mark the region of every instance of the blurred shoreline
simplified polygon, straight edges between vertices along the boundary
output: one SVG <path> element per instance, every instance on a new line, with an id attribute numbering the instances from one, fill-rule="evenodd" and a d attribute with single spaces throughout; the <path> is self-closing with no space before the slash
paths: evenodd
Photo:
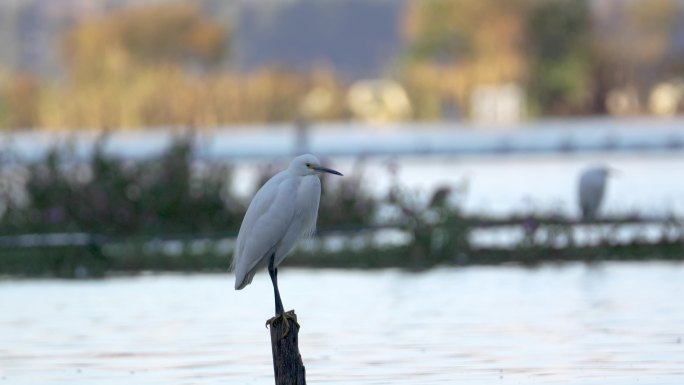
<path id="1" fill-rule="evenodd" d="M 113 131 L 91 130 L 65 131 L 60 130 L 12 131 L 0 133 L 0 148 L 18 158 L 29 161 L 38 159 L 56 144 L 68 144 L 74 147 L 75 155 L 84 159 L 90 156 L 95 143 L 103 137 L 107 138 L 104 150 L 107 154 L 124 158 L 139 159 L 158 155 L 178 136 L 191 135 L 197 147 L 193 155 L 199 160 L 238 161 L 258 159 L 269 161 L 290 157 L 299 153 L 308 152 L 324 157 L 413 156 L 426 156 L 441 155 L 458 157 L 550 154 L 567 155 L 588 153 L 637 152 L 684 152 L 684 117 L 662 118 L 649 117 L 629 118 L 593 117 L 595 118 L 543 119 L 511 125 L 484 125 L 465 122 L 420 122 L 385 124 L 381 125 L 356 122 L 318 123 L 301 129 L 297 124 L 242 125 L 207 129 L 194 129 L 178 127 L 161 127 L 142 130 L 123 130 Z"/>
<path id="2" fill-rule="evenodd" d="M 347 176 L 334 181 L 324 179 L 318 225 L 321 239 L 297 252 L 288 262 L 302 266 L 362 268 L 395 267 L 422 269 L 440 265 L 520 263 L 531 264 L 566 261 L 680 259 L 684 251 L 684 224 L 681 220 L 683 180 L 673 179 L 684 159 L 679 147 L 653 150 L 641 143 L 638 152 L 610 158 L 625 175 L 608 188 L 606 215 L 596 222 L 580 223 L 572 207 L 577 172 L 588 160 L 607 159 L 609 152 L 559 152 L 560 156 L 545 156 L 543 162 L 507 157 L 481 162 L 438 156 L 423 158 L 425 151 L 410 155 L 397 154 L 369 159 L 353 153 L 332 160 Z M 279 137 L 253 136 L 255 146 L 270 146 L 268 158 L 246 157 L 235 163 L 228 157 L 208 159 L 199 152 L 202 144 L 217 145 L 217 140 L 204 141 L 188 132 L 173 136 L 164 131 L 167 145 L 159 141 L 160 153 L 151 152 L 149 138 L 139 142 L 145 156 L 123 156 L 108 146 L 119 136 L 101 137 L 93 133 L 76 145 L 68 140 L 50 142 L 47 150 L 40 152 L 36 143 L 26 140 L 37 159 L 25 162 L 3 153 L 2 215 L 0 222 L 1 272 L 5 274 L 61 276 L 100 276 L 115 271 L 203 271 L 227 268 L 233 240 L 253 191 L 282 166 L 276 145 L 288 148 Z M 673 122 L 662 127 L 663 136 L 650 135 L 648 145 L 665 144 L 657 141 L 683 131 Z M 130 151 L 136 142 L 129 137 L 115 146 Z M 593 137 L 604 141 L 608 129 Z M 654 153 L 653 160 L 636 155 Z M 655 131 L 642 126 L 636 133 Z M 630 129 L 622 128 L 613 132 L 630 133 Z M 373 138 L 369 143 L 389 144 Z M 141 132 L 134 135 L 151 135 L 155 133 Z M 409 134 L 407 143 L 416 144 Z M 467 177 L 470 168 L 475 178 Z M 620 149 L 613 143 L 611 151 Z M 434 130 L 439 134 L 452 131 Z"/>

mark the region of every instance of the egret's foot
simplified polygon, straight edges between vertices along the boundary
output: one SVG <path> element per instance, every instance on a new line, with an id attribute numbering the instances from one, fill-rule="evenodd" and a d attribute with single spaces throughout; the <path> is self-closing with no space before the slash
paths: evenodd
<path id="1" fill-rule="evenodd" d="M 283 330 L 284 328 L 283 334 L 280 338 L 284 338 L 289 332 L 290 327 L 289 322 L 292 321 L 297 327 L 301 327 L 300 326 L 297 321 L 297 317 L 294 311 L 295 310 L 291 310 L 286 312 L 280 313 L 266 321 L 266 327 L 270 326 L 272 327 L 277 320 L 281 318 L 284 325 Z"/>

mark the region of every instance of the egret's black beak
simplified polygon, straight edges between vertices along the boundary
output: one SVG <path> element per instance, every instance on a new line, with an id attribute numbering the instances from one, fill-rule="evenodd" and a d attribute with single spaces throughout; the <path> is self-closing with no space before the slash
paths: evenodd
<path id="1" fill-rule="evenodd" d="M 343 176 L 344 175 L 335 170 L 329 168 L 323 167 L 313 167 L 313 169 L 317 171 L 322 172 Z"/>

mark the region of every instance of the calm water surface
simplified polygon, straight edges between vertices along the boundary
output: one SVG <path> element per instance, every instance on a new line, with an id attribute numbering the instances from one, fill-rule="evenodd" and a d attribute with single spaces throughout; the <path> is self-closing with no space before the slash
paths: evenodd
<path id="1" fill-rule="evenodd" d="M 373 272 L 282 269 L 281 286 L 286 308 L 295 308 L 302 324 L 300 345 L 309 383 L 356 384 L 552 384 L 684 384 L 684 264 L 644 263 L 586 265 L 577 264 L 528 269 L 516 267 L 442 268 L 418 274 L 391 270 Z M 272 384 L 272 373 L 269 335 L 263 323 L 272 313 L 272 291 L 266 274 L 260 274 L 249 288 L 235 293 L 231 275 L 158 275 L 87 281 L 38 280 L 0 280 L 0 384 Z"/>

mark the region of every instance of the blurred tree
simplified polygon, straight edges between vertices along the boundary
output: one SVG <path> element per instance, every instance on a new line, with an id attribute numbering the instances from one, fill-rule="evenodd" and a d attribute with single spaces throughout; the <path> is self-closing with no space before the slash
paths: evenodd
<path id="1" fill-rule="evenodd" d="M 449 1 L 432 1 L 414 2 L 409 3 L 409 8 L 407 15 L 406 33 L 410 41 L 409 54 L 412 59 L 431 61 L 446 64 L 452 64 L 459 58 L 467 56 L 472 49 L 472 37 L 455 16 L 459 15 L 457 2 Z"/>
<path id="2" fill-rule="evenodd" d="M 69 76 L 64 81 L 40 84 L 39 97 L 29 101 L 26 91 L 18 100 L 22 106 L 35 106 L 29 116 L 30 126 L 57 128 L 117 128 L 175 126 L 206 127 L 242 122 L 257 122 L 292 121 L 300 117 L 302 100 L 313 89 L 328 97 L 330 104 L 317 111 L 317 119 L 337 119 L 350 113 L 344 108 L 343 87 L 330 68 L 321 68 L 309 74 L 300 74 L 278 69 L 261 69 L 248 74 L 222 70 L 229 53 L 229 32 L 189 3 L 164 3 L 153 5 L 135 6 L 92 20 L 87 19 L 65 35 L 62 48 Z M 0 101 L 0 125 L 15 127 L 13 123 Z"/>
<path id="3" fill-rule="evenodd" d="M 194 6 L 183 3 L 163 4 L 130 7 L 95 20 L 88 20 L 76 26 L 64 38 L 63 51 L 69 75 L 68 82 L 48 89 L 41 101 L 40 110 L 41 125 L 55 127 L 85 127 L 90 128 L 135 127 L 169 125 L 216 125 L 215 103 L 208 102 L 216 88 L 210 86 L 215 79 L 213 73 L 228 55 L 228 31 L 207 17 Z"/>
<path id="4" fill-rule="evenodd" d="M 406 64 L 402 75 L 417 108 L 419 117 L 430 117 L 423 112 L 427 107 L 429 116 L 440 111 L 444 104 L 455 104 L 459 110 L 466 110 L 470 94 L 477 85 L 487 84 L 518 83 L 523 81 L 527 71 L 524 48 L 525 38 L 525 18 L 532 0 L 485 0 L 477 1 L 455 0 L 426 0 L 408 3 L 404 29 L 408 44 Z M 439 95 L 437 100 L 424 93 L 435 93 Z"/>
<path id="5" fill-rule="evenodd" d="M 662 62 L 664 58 L 668 56 L 670 45 L 670 39 L 675 25 L 680 15 L 681 1 L 675 0 L 657 0 L 646 3 L 642 1 L 636 1 L 632 0 L 629 5 L 628 9 L 629 15 L 629 23 L 638 31 L 633 35 L 637 35 L 638 49 L 629 51 L 640 62 L 645 64 L 656 65 Z"/>
<path id="6" fill-rule="evenodd" d="M 38 108 L 41 89 L 39 80 L 27 73 L 20 73 L 0 83 L 0 124 L 24 129 L 27 128 L 33 128 L 38 119 Z"/>
<path id="7" fill-rule="evenodd" d="M 595 6 L 594 29 L 594 40 L 597 56 L 596 60 L 595 81 L 600 88 L 598 94 L 599 103 L 603 103 L 610 90 L 630 88 L 637 90 L 642 99 L 653 83 L 665 80 L 677 73 L 677 68 L 682 64 L 681 53 L 672 50 L 674 29 L 683 12 L 681 2 L 677 0 L 655 0 L 646 2 L 637 0 L 605 0 Z"/>
<path id="8" fill-rule="evenodd" d="M 555 0 L 553 1 L 538 1 L 529 14 L 528 21 L 527 39 L 529 46 L 530 73 L 529 84 L 529 96 L 532 107 L 538 113 L 545 115 L 563 115 L 586 112 L 590 104 L 591 94 L 592 57 L 591 52 L 591 16 L 587 0 Z"/>
<path id="9" fill-rule="evenodd" d="M 97 20 L 87 21 L 75 28 L 66 36 L 63 47 L 66 60 L 72 75 L 77 78 L 104 75 L 101 71 L 122 69 L 131 63 L 146 65 L 161 65 L 167 63 L 180 63 L 194 69 L 207 70 L 221 63 L 228 53 L 228 30 L 205 16 L 200 10 L 187 3 L 175 3 L 130 7 Z"/>

